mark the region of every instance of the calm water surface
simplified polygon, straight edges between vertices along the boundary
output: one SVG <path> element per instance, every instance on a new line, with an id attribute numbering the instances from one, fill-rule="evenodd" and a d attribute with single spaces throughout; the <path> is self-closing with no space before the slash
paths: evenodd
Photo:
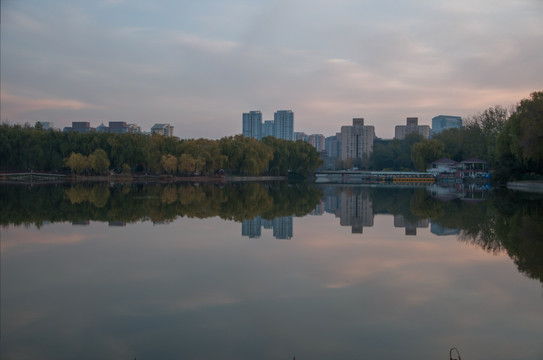
<path id="1" fill-rule="evenodd" d="M 463 359 L 543 359 L 542 200 L 538 196 L 520 193 L 458 190 L 437 188 L 310 187 L 282 184 L 258 184 L 223 186 L 152 185 L 106 186 L 1 187 L 1 359 L 293 359 L 448 359 L 450 347 L 458 347 Z"/>

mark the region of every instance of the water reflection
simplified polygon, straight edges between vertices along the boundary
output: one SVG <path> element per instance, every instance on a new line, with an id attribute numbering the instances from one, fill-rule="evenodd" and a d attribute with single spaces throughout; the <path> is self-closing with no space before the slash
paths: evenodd
<path id="1" fill-rule="evenodd" d="M 514 259 L 520 270 L 529 276 L 543 281 L 543 201 L 541 195 L 503 190 L 490 191 L 486 186 L 467 186 L 455 184 L 448 187 L 433 186 L 417 187 L 385 186 L 315 185 L 279 183 L 238 183 L 229 185 L 149 184 L 125 184 L 113 185 L 108 183 L 46 186 L 0 186 L 0 225 L 34 225 L 39 227 L 46 223 L 70 221 L 74 226 L 88 226 L 93 221 L 107 222 L 110 227 L 122 227 L 129 223 L 150 221 L 154 224 L 167 224 L 180 217 L 208 218 L 214 217 L 241 222 L 241 236 L 258 239 L 264 231 L 271 231 L 275 239 L 291 239 L 294 235 L 293 217 L 330 213 L 339 219 L 339 225 L 350 227 L 353 234 L 364 234 L 364 228 L 373 227 L 375 215 L 386 214 L 394 216 L 389 226 L 404 229 L 405 236 L 417 236 L 417 229 L 429 229 L 436 236 L 458 235 L 458 240 L 475 244 L 492 253 L 506 252 Z"/>
<path id="2" fill-rule="evenodd" d="M 435 195 L 441 189 L 343 186 L 318 187 L 283 184 L 237 184 L 232 186 L 138 185 L 126 186 L 103 184 L 96 189 L 88 185 L 71 187 L 1 188 L 2 228 L 2 341 L 0 358 L 61 358 L 268 359 L 337 359 L 445 358 L 451 346 L 458 346 L 465 358 L 540 359 L 543 351 L 540 339 L 543 334 L 541 285 L 519 274 L 513 264 L 530 277 L 541 281 L 542 197 L 510 192 L 487 192 L 486 201 L 466 201 L 464 194 L 446 199 Z M 290 241 L 268 241 L 269 235 Z"/>

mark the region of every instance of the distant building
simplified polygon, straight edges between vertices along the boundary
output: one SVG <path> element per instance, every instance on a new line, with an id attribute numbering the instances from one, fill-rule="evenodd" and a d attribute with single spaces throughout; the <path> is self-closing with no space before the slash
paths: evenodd
<path id="1" fill-rule="evenodd" d="M 373 151 L 373 146 L 375 135 L 375 131 L 374 126 L 364 126 L 364 118 L 353 118 L 353 126 L 341 126 L 341 158 L 342 160 L 363 158 L 365 156 L 369 156 Z"/>
<path id="2" fill-rule="evenodd" d="M 325 139 L 324 135 L 320 134 L 312 134 L 308 136 L 308 142 L 316 148 L 317 152 L 321 153 L 321 152 L 325 151 Z"/>
<path id="3" fill-rule="evenodd" d="M 249 137 L 254 138 L 261 140 L 262 136 L 262 115 L 260 111 L 251 111 L 248 113 L 243 113 L 242 118 L 242 132 L 245 137 Z"/>
<path id="4" fill-rule="evenodd" d="M 121 134 L 128 133 L 128 126 L 126 122 L 118 121 L 110 121 L 109 124 L 109 131 L 110 133 Z"/>
<path id="5" fill-rule="evenodd" d="M 100 125 L 96 127 L 96 131 L 100 133 L 109 133 L 109 127 L 105 125 L 102 122 Z"/>
<path id="6" fill-rule="evenodd" d="M 430 135 L 430 127 L 427 125 L 418 125 L 418 117 L 408 117 L 406 120 L 406 125 L 397 125 L 395 128 L 395 139 L 405 139 L 406 135 L 412 133 L 417 133 L 421 135 L 425 138 L 428 139 Z"/>
<path id="7" fill-rule="evenodd" d="M 432 129 L 431 133 L 434 135 L 446 130 L 454 128 L 462 128 L 462 118 L 458 116 L 440 115 L 432 118 Z"/>
<path id="8" fill-rule="evenodd" d="M 337 134 L 326 138 L 325 141 L 325 150 L 328 156 L 332 158 L 341 158 L 341 133 L 335 133 Z"/>
<path id="9" fill-rule="evenodd" d="M 293 111 L 289 110 L 279 110 L 274 113 L 274 136 L 279 139 L 290 140 L 294 140 L 293 134 L 294 124 L 294 116 Z"/>
<path id="10" fill-rule="evenodd" d="M 42 130 L 54 130 L 54 124 L 53 122 L 39 121 L 35 123 L 37 127 L 39 123 L 40 127 L 41 125 Z"/>
<path id="11" fill-rule="evenodd" d="M 91 128 L 89 122 L 72 122 L 72 126 L 70 127 L 66 127 L 62 130 L 65 132 L 74 132 L 85 133 L 93 131 L 95 131 L 95 128 Z"/>
<path id="12" fill-rule="evenodd" d="M 262 136 L 263 138 L 269 136 L 274 136 L 274 121 L 272 120 L 267 120 L 265 121 L 264 121 L 262 129 Z"/>
<path id="13" fill-rule="evenodd" d="M 136 124 L 128 124 L 128 131 L 129 133 L 133 133 L 140 134 L 141 132 L 141 127 Z M 173 132 L 173 126 L 172 128 L 172 134 Z"/>
<path id="14" fill-rule="evenodd" d="M 169 124 L 155 124 L 151 129 L 151 134 L 157 134 L 169 137 L 173 137 L 173 133 L 174 127 Z"/>

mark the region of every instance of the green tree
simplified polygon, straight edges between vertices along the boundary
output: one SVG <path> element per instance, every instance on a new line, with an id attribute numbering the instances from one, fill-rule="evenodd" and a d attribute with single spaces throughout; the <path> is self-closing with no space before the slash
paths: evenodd
<path id="1" fill-rule="evenodd" d="M 73 151 L 69 157 L 65 159 L 65 166 L 69 168 L 73 173 L 77 174 L 81 174 L 86 171 L 89 167 L 89 162 L 87 157 L 79 153 L 73 153 Z"/>
<path id="2" fill-rule="evenodd" d="M 426 140 L 421 142 L 414 144 L 412 148 L 411 155 L 412 160 L 415 165 L 416 169 L 420 171 L 425 171 L 430 163 L 442 157 L 443 155 L 444 145 L 442 142 L 435 140 Z"/>
<path id="3" fill-rule="evenodd" d="M 94 173 L 100 175 L 107 175 L 109 172 L 110 161 L 105 151 L 101 149 L 97 149 L 90 155 L 88 160 L 91 168 Z"/>

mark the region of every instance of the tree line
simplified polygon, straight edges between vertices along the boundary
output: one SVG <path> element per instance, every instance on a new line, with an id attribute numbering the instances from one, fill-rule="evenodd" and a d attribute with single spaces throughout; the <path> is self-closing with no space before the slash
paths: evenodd
<path id="1" fill-rule="evenodd" d="M 407 135 L 405 139 L 384 140 L 376 139 L 374 143 L 374 150 L 371 156 L 365 164 L 368 169 L 379 170 L 414 170 L 425 171 L 433 161 L 445 157 L 459 162 L 471 158 L 477 158 L 487 161 L 493 171 L 494 179 L 500 182 L 505 182 L 512 179 L 539 178 L 543 177 L 543 92 L 533 92 L 528 99 L 524 99 L 517 106 L 506 108 L 498 105 L 465 119 L 463 128 L 446 130 L 435 135 L 430 139 L 424 139 L 421 135 L 413 133 Z"/>
<path id="2" fill-rule="evenodd" d="M 293 173 L 306 175 L 314 171 L 320 164 L 319 156 L 315 148 L 309 144 L 301 141 L 295 142 L 269 137 L 259 141 L 241 136 L 225 137 L 219 140 L 199 139 L 181 139 L 158 135 L 63 132 L 51 130 L 43 130 L 38 126 L 1 124 L 0 129 L 0 169 L 5 171 L 14 170 L 52 171 L 53 172 L 70 171 L 76 174 L 103 175 L 111 171 L 127 174 L 136 173 L 182 175 L 203 174 L 213 174 L 222 169 L 230 174 L 249 175 L 274 175 L 283 176 Z"/>

